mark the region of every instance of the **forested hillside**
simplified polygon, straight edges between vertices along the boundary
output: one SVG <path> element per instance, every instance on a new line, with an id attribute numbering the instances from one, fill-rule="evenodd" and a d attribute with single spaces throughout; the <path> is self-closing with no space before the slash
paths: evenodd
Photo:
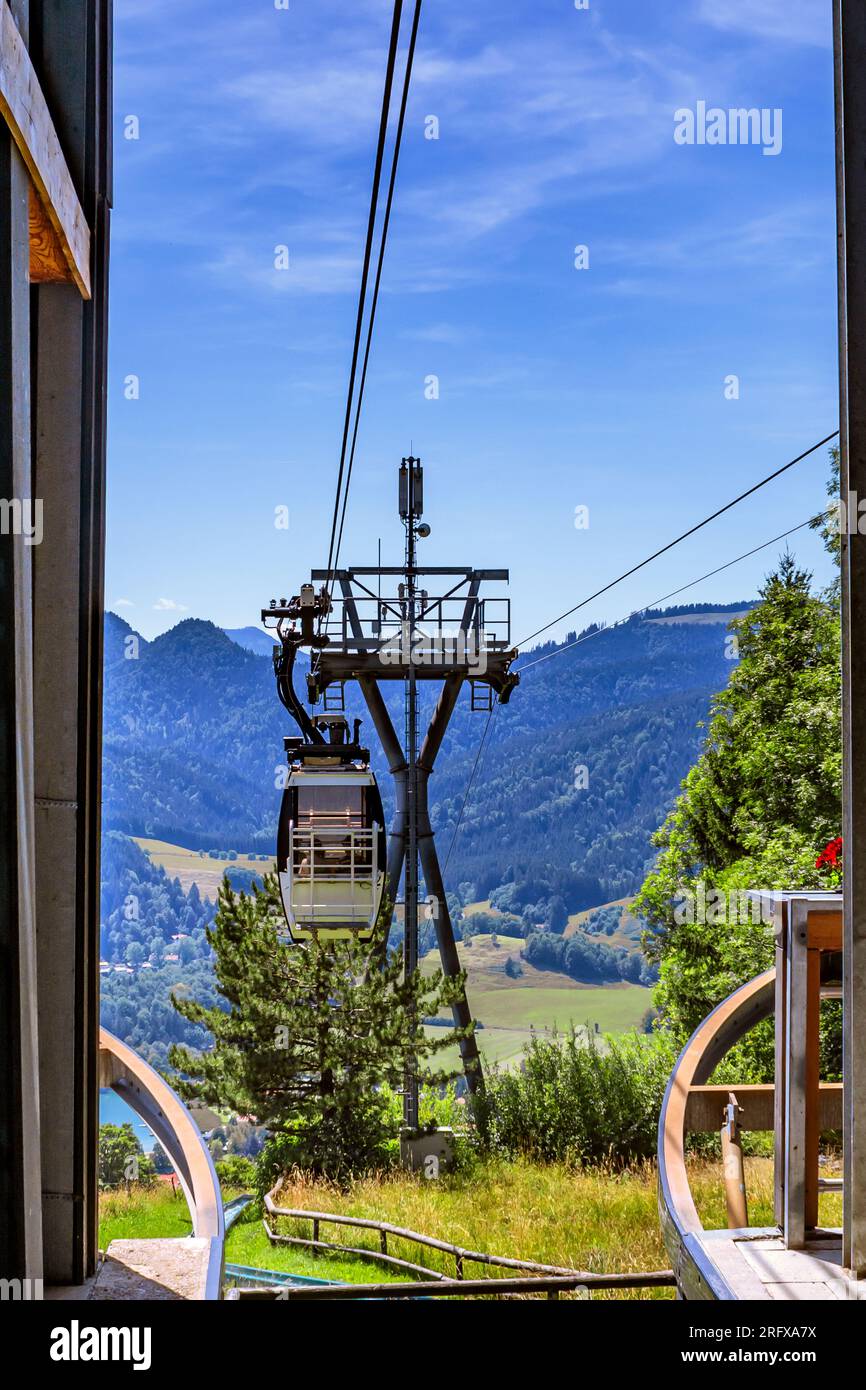
<path id="1" fill-rule="evenodd" d="M 674 610 L 599 632 L 569 650 L 540 646 L 522 658 L 521 665 L 550 656 L 527 670 L 509 705 L 495 710 L 480 766 L 448 864 L 447 884 L 466 900 L 485 898 L 495 887 L 511 881 L 519 909 L 561 895 L 570 913 L 635 891 L 651 853 L 650 836 L 671 805 L 700 745 L 699 721 L 706 715 L 712 694 L 725 686 L 732 668 L 725 651 L 725 619 L 748 605 L 739 604 L 726 611 Z M 105 723 L 105 819 L 107 827 L 198 848 L 264 851 L 273 847 L 279 798 L 275 785 L 289 720 L 276 698 L 270 660 L 240 646 L 212 624 L 188 619 L 149 644 L 136 636 L 123 620 L 110 613 L 106 620 Z M 448 853 L 486 716 L 469 711 L 467 696 L 456 711 L 431 784 L 431 808 L 444 859 Z M 398 724 L 402 696 L 395 685 L 388 697 Z M 387 770 L 377 762 L 387 806 L 391 794 Z"/>
<path id="2" fill-rule="evenodd" d="M 204 933 L 213 918 L 213 904 L 201 899 L 195 886 L 187 893 L 124 835 L 110 832 L 103 841 L 101 899 L 101 1023 L 153 1065 L 166 1068 L 169 1046 L 174 1042 L 203 1047 L 208 1040 L 205 1030 L 184 1020 L 173 1007 L 170 998 L 172 990 L 194 993 L 196 998 L 217 999 L 211 949 Z"/>

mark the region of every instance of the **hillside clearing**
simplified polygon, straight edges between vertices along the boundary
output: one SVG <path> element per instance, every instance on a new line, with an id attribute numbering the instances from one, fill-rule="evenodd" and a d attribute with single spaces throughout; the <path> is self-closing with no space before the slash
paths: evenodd
<path id="1" fill-rule="evenodd" d="M 233 860 L 211 859 L 208 854 L 159 840 L 140 837 L 132 837 L 137 845 L 144 851 L 155 865 L 162 867 L 170 878 L 179 880 L 184 891 L 188 891 L 195 883 L 201 895 L 215 901 L 227 868 L 249 870 L 261 876 L 275 868 L 275 862 L 240 854 Z"/>

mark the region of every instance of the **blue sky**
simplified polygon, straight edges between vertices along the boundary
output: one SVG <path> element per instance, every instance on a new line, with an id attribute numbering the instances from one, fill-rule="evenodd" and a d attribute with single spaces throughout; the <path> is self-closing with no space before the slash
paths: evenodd
<path id="1" fill-rule="evenodd" d="M 374 563 L 379 536 L 387 563 L 400 559 L 403 535 L 395 514 L 395 469 L 411 443 L 426 465 L 427 561 L 509 567 L 517 640 L 837 426 L 831 5 L 811 0 L 692 0 L 648 6 L 644 0 L 592 0 L 585 11 L 564 0 L 430 0 L 424 14 L 343 553 L 344 562 Z M 253 624 L 267 599 L 296 591 L 312 565 L 325 565 L 390 16 L 389 0 L 257 0 L 116 0 L 115 171 L 111 301 L 107 603 L 148 637 L 189 615 L 231 626 Z M 579 620 L 614 619 L 805 519 L 823 504 L 825 456 L 810 460 L 584 612 Z M 678 146 L 673 112 L 697 105 L 782 109 L 782 152 L 768 157 L 756 145 Z M 695 601 L 727 601 L 754 595 L 772 550 L 690 592 Z M 817 538 L 805 532 L 791 546 L 822 583 L 829 575 Z M 290 270 L 274 270 L 274 247 L 289 246 Z M 589 270 L 574 269 L 577 244 L 589 246 Z M 439 377 L 439 400 L 425 400 L 425 378 Z M 740 399 L 725 399 L 727 376 L 740 378 Z M 439 140 L 424 139 L 427 116 L 439 118 Z M 290 507 L 289 530 L 274 527 L 278 506 Z M 589 528 L 575 529 L 575 507 L 589 507 Z M 140 378 L 140 399 L 125 399 L 128 376 Z M 136 116 L 139 139 L 123 138 Z"/>

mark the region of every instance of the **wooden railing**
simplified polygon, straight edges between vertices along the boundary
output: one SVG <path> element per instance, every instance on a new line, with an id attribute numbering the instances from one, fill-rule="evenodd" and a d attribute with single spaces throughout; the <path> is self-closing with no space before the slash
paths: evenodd
<path id="1" fill-rule="evenodd" d="M 282 1288 L 277 1293 L 272 1289 L 233 1289 L 226 1294 L 227 1300 L 298 1301 L 372 1299 L 405 1299 L 439 1297 L 474 1297 L 497 1298 L 512 1296 L 543 1295 L 548 1299 L 558 1299 L 561 1293 L 574 1292 L 589 1295 L 593 1290 L 630 1289 L 673 1286 L 675 1282 L 671 1270 L 649 1273 L 593 1275 L 574 1273 L 568 1275 L 497 1279 L 452 1280 L 443 1278 L 429 1282 L 313 1286 L 303 1285 Z"/>
<path id="2" fill-rule="evenodd" d="M 547 1292 L 551 1298 L 566 1289 L 610 1289 L 673 1286 L 675 1280 L 671 1270 L 617 1274 L 601 1274 L 483 1253 L 384 1221 L 341 1214 L 280 1207 L 274 1199 L 279 1185 L 265 1196 L 265 1207 L 269 1217 L 311 1222 L 312 1238 L 284 1235 L 274 1231 L 266 1218 L 264 1226 L 270 1242 L 301 1246 L 319 1252 L 347 1254 L 376 1261 L 422 1275 L 427 1282 L 420 1285 L 353 1285 L 350 1292 L 359 1289 L 358 1297 L 409 1297 L 432 1293 L 434 1284 L 437 1294 L 462 1292 L 467 1296 L 483 1285 L 483 1292 L 493 1296 L 501 1284 L 503 1292 Z M 455 1278 L 450 1280 L 440 1271 L 398 1257 L 388 1251 L 388 1239 L 405 1241 L 443 1253 L 455 1260 Z M 322 1223 L 375 1231 L 380 1235 L 380 1250 L 320 1240 Z M 519 1271 L 537 1276 L 530 1280 L 465 1280 L 463 1267 L 469 1263 Z M 293 1290 L 279 1296 L 292 1298 L 302 1296 Z M 320 1290 L 319 1295 L 327 1296 L 330 1290 Z"/>

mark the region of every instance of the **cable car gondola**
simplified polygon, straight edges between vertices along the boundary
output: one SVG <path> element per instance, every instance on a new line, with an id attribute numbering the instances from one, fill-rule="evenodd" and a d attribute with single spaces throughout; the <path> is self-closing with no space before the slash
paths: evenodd
<path id="1" fill-rule="evenodd" d="M 291 681 L 298 636 L 293 632 L 283 635 L 283 647 L 275 652 L 275 669 L 280 697 L 304 736 L 284 739 L 289 768 L 280 811 L 277 848 L 277 866 L 282 902 L 291 939 L 299 943 L 313 938 L 371 940 L 378 922 L 386 881 L 386 843 L 382 802 L 368 751 L 359 744 L 360 719 L 355 721 L 352 741 L 345 713 L 327 713 L 311 718 L 299 700 Z"/>
<path id="2" fill-rule="evenodd" d="M 312 937 L 372 939 L 385 887 L 385 835 L 382 803 L 367 751 L 339 736 L 348 731 L 345 716 L 324 715 L 315 722 L 320 726 L 327 721 L 336 740 L 322 744 L 306 744 L 301 740 L 286 740 L 290 769 L 282 801 L 278 833 L 278 868 L 282 902 L 293 941 L 308 940 Z"/>

